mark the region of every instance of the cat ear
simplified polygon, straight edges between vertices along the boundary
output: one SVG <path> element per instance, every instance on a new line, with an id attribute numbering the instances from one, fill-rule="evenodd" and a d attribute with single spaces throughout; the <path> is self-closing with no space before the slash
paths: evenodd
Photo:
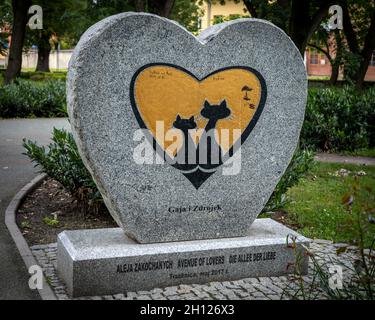
<path id="1" fill-rule="evenodd" d="M 209 107 L 210 105 L 210 103 L 206 100 L 205 99 L 204 106 L 205 107 Z"/>
<path id="2" fill-rule="evenodd" d="M 177 116 L 176 120 L 180 121 L 181 119 L 180 115 L 177 115 Z"/>
<path id="3" fill-rule="evenodd" d="M 189 119 L 190 122 L 194 122 L 194 116 L 191 116 Z"/>
<path id="4" fill-rule="evenodd" d="M 220 104 L 221 107 L 227 107 L 227 103 L 225 99 L 223 100 L 222 101 Z"/>

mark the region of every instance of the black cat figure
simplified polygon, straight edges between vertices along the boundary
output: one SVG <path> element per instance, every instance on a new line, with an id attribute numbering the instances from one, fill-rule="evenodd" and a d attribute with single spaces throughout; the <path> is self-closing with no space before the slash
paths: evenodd
<path id="1" fill-rule="evenodd" d="M 175 156 L 175 163 L 173 166 L 181 171 L 191 182 L 195 186 L 197 190 L 201 185 L 210 175 L 214 173 L 216 168 L 222 164 L 222 150 L 215 138 L 215 129 L 218 121 L 227 117 L 230 116 L 231 112 L 227 105 L 226 100 L 224 100 L 218 105 L 212 105 L 206 100 L 200 114 L 208 120 L 198 144 L 198 146 L 196 146 L 188 130 L 193 130 L 198 128 L 193 115 L 188 119 L 181 118 L 178 114 L 173 124 L 173 127 L 182 131 L 184 140 L 182 146 Z M 195 158 L 190 156 L 195 152 Z M 194 161 L 189 161 L 189 155 Z"/>
<path id="2" fill-rule="evenodd" d="M 199 155 L 199 153 L 207 154 L 207 160 L 203 161 L 199 157 L 198 159 L 203 163 L 199 163 L 200 167 L 207 170 L 216 168 L 222 164 L 222 150 L 220 146 L 217 142 L 215 138 L 215 131 L 217 123 L 220 120 L 229 117 L 231 113 L 230 109 L 227 106 L 226 100 L 224 100 L 218 105 L 211 105 L 207 100 L 204 102 L 204 106 L 201 111 L 201 115 L 208 120 L 206 125 L 198 147 L 197 154 L 197 158 Z"/>
<path id="3" fill-rule="evenodd" d="M 182 131 L 183 135 L 183 144 L 177 153 L 175 157 L 176 162 L 173 166 L 179 170 L 188 171 L 195 169 L 199 165 L 194 157 L 190 162 L 189 161 L 189 155 L 196 155 L 196 146 L 190 134 L 189 135 L 189 130 L 196 129 L 197 125 L 194 119 L 194 116 L 192 116 L 188 119 L 181 118 L 181 116 L 177 115 L 176 119 L 173 124 L 173 127 Z"/>

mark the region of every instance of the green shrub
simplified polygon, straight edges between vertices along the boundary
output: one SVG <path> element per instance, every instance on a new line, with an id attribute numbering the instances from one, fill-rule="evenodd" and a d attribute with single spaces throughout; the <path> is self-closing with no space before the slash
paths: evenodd
<path id="1" fill-rule="evenodd" d="M 287 190 L 297 184 L 301 178 L 305 176 L 314 165 L 314 153 L 309 150 L 305 150 L 297 149 L 294 154 L 292 159 L 284 174 L 277 185 L 275 189 L 263 211 L 266 212 L 275 211 L 282 208 L 286 204 L 287 200 L 286 194 Z"/>
<path id="2" fill-rule="evenodd" d="M 37 81 L 52 80 L 56 80 L 60 79 L 65 81 L 66 79 L 66 72 L 41 72 L 31 71 L 27 71 L 25 72 L 21 72 L 21 73 L 20 77 L 23 79 L 27 79 Z"/>
<path id="3" fill-rule="evenodd" d="M 336 151 L 347 150 L 351 151 L 363 148 L 373 148 L 375 145 L 374 137 L 375 138 L 374 126 L 375 122 L 375 88 L 370 88 L 362 92 L 357 91 L 352 87 L 336 88 L 335 87 L 321 89 L 315 88 L 309 88 L 308 100 L 305 119 L 301 134 L 301 146 L 305 148 L 310 148 L 327 151 L 328 150 Z"/>
<path id="4" fill-rule="evenodd" d="M 58 129 L 54 128 L 53 133 L 52 141 L 46 149 L 44 146 L 38 146 L 36 142 L 24 139 L 22 144 L 26 150 L 25 154 L 35 163 L 35 166 L 41 167 L 41 171 L 46 173 L 52 178 L 61 183 L 77 201 L 83 212 L 92 211 L 98 211 L 102 204 L 101 196 L 95 184 L 92 179 L 90 174 L 84 165 L 78 152 L 76 144 L 73 138 L 72 134 L 63 129 Z"/>
<path id="5" fill-rule="evenodd" d="M 60 80 L 39 82 L 30 81 L 21 79 L 17 79 L 17 80 L 8 85 L 0 86 L 0 117 L 4 118 L 21 117 L 58 117 L 67 116 L 65 111 L 66 107 L 65 82 Z"/>

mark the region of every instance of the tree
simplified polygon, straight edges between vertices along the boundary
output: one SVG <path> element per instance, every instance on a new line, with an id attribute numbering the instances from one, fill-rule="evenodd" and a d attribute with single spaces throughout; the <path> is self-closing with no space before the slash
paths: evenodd
<path id="1" fill-rule="evenodd" d="M 325 54 L 330 63 L 332 68 L 329 83 L 331 85 L 335 85 L 337 82 L 340 69 L 344 62 L 345 49 L 343 32 L 337 29 L 333 31 L 329 31 L 327 24 L 325 25 L 321 25 L 320 27 L 314 35 L 308 45 L 310 47 Z"/>
<path id="2" fill-rule="evenodd" d="M 199 27 L 198 23 L 199 19 L 203 14 L 202 10 L 199 6 L 197 0 L 176 0 L 173 8 L 169 18 L 178 22 L 186 28 L 191 32 L 198 32 Z"/>
<path id="3" fill-rule="evenodd" d="M 163 17 L 169 17 L 172 11 L 175 1 L 176 0 L 135 0 L 134 2 L 136 10 L 139 12 L 148 12 L 156 14 Z"/>
<path id="4" fill-rule="evenodd" d="M 367 1 L 369 0 L 340 0 L 340 4 L 343 10 L 343 26 L 348 46 L 351 52 L 358 59 L 354 59 L 354 66 L 349 65 L 345 67 L 345 73 L 349 73 L 349 79 L 355 83 L 357 88 L 361 89 L 363 86 L 365 76 L 373 53 L 375 49 L 375 3 L 373 0 Z M 349 68 L 350 67 L 356 69 L 354 73 L 350 75 Z"/>
<path id="5" fill-rule="evenodd" d="M 12 36 L 9 54 L 8 65 L 7 69 L 5 73 L 5 83 L 9 83 L 19 75 L 21 70 L 22 64 L 22 54 L 23 44 L 25 36 L 26 27 L 28 16 L 28 10 L 31 5 L 31 0 L 12 0 L 13 19 L 12 30 Z"/>
<path id="6" fill-rule="evenodd" d="M 273 22 L 281 28 L 290 36 L 302 55 L 304 55 L 307 45 L 313 34 L 318 28 L 323 20 L 328 14 L 329 7 L 337 1 L 333 0 L 278 0 L 274 1 L 262 0 L 244 0 L 244 4 L 252 17 L 266 19 Z"/>
<path id="7" fill-rule="evenodd" d="M 74 33 L 73 29 L 79 25 L 79 20 L 82 16 L 82 14 L 87 7 L 87 0 L 56 0 L 52 1 L 48 0 L 33 0 L 33 4 L 41 6 L 43 13 L 43 30 L 33 30 L 29 32 L 32 43 L 37 45 L 38 49 L 38 58 L 36 71 L 46 72 L 50 72 L 49 65 L 49 58 L 52 47 L 51 46 L 52 42 L 56 47 L 60 38 L 64 36 L 68 36 L 70 33 Z M 54 43 L 52 40 L 52 36 L 55 41 Z"/>

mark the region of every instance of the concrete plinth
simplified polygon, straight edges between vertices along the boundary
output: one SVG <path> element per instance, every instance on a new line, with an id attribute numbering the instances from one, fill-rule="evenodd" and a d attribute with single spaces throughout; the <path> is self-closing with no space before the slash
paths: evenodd
<path id="1" fill-rule="evenodd" d="M 69 294 L 73 296 L 98 295 L 112 294 L 129 291 L 147 290 L 158 287 L 163 287 L 181 284 L 202 283 L 214 281 L 224 281 L 252 277 L 282 276 L 292 272 L 294 268 L 287 268 L 288 264 L 295 261 L 295 251 L 287 244 L 287 235 L 296 236 L 297 251 L 304 253 L 305 249 L 302 245 L 309 246 L 309 240 L 290 229 L 270 219 L 257 219 L 252 225 L 246 237 L 230 238 L 177 242 L 145 244 L 140 244 L 128 238 L 120 228 L 67 231 L 62 232 L 58 237 L 57 267 L 60 278 L 66 283 Z M 308 268 L 308 256 L 303 253 L 301 263 L 301 270 L 306 275 Z"/>

